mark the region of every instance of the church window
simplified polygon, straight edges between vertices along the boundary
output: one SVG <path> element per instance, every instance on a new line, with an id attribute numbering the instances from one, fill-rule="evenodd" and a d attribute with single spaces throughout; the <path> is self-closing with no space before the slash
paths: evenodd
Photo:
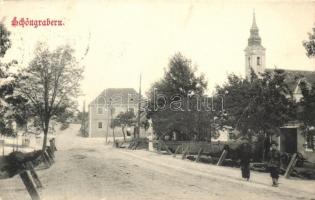
<path id="1" fill-rule="evenodd" d="M 261 65 L 261 62 L 260 57 L 257 57 L 257 65 Z"/>

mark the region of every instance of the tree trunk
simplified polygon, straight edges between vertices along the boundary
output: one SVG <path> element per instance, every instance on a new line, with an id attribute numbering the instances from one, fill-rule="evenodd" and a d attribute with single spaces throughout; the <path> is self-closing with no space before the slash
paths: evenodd
<path id="1" fill-rule="evenodd" d="M 115 128 L 112 129 L 113 139 L 113 143 L 115 143 L 115 134 L 114 130 Z"/>
<path id="2" fill-rule="evenodd" d="M 134 129 L 133 133 L 135 139 L 136 138 L 136 134 L 137 130 L 135 126 L 134 128 Z"/>
<path id="3" fill-rule="evenodd" d="M 47 136 L 49 128 L 49 120 L 46 120 L 45 124 L 44 125 L 44 135 L 43 142 L 42 151 L 45 152 L 47 144 Z"/>
<path id="4" fill-rule="evenodd" d="M 125 126 L 122 126 L 122 131 L 124 139 L 124 142 L 126 142 L 125 131 Z"/>
<path id="5" fill-rule="evenodd" d="M 43 142 L 42 151 L 45 152 L 47 144 L 47 131 L 46 134 L 44 130 L 44 135 Z"/>
<path id="6" fill-rule="evenodd" d="M 264 142 L 264 146 L 263 157 L 263 161 L 266 161 L 267 156 L 270 150 L 270 146 L 272 145 L 270 145 L 271 141 L 270 143 L 271 139 L 271 135 L 267 133 L 265 133 Z"/>

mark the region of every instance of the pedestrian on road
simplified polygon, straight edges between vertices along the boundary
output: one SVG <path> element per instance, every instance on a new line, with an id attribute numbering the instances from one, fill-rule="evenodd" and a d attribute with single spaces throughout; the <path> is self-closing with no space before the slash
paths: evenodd
<path id="1" fill-rule="evenodd" d="M 268 167 L 270 174 L 270 175 L 272 178 L 272 186 L 277 187 L 278 185 L 279 174 L 281 161 L 280 153 L 278 149 L 277 148 L 278 144 L 276 143 L 278 142 L 272 141 L 271 145 L 271 149 L 269 153 L 268 154 Z"/>
<path id="2" fill-rule="evenodd" d="M 249 142 L 248 138 L 244 137 L 243 139 L 242 137 L 242 143 L 239 147 L 238 154 L 239 154 L 240 162 L 242 177 L 248 181 L 249 181 L 250 177 L 250 166 L 251 152 L 252 152 L 250 143 Z"/>

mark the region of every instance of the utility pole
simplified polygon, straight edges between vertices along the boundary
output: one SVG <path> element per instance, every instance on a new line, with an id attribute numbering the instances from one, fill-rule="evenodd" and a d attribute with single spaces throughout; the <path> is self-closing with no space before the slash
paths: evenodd
<path id="1" fill-rule="evenodd" d="M 142 75 L 140 74 L 139 89 L 138 104 L 138 119 L 137 117 L 138 127 L 137 134 L 138 136 L 137 135 L 138 139 L 140 135 L 140 116 L 141 102 L 141 83 Z"/>
<path id="2" fill-rule="evenodd" d="M 111 112 L 110 114 L 111 110 L 111 100 L 112 100 L 110 97 L 108 106 L 107 111 L 107 123 L 106 138 L 106 145 L 108 142 L 109 128 L 110 118 Z"/>
<path id="3" fill-rule="evenodd" d="M 110 122 L 111 123 L 113 123 L 112 126 L 113 142 L 114 145 L 115 143 L 115 132 L 114 134 L 115 125 L 113 121 L 113 109 L 115 108 L 111 107 L 110 110 L 111 115 Z"/>

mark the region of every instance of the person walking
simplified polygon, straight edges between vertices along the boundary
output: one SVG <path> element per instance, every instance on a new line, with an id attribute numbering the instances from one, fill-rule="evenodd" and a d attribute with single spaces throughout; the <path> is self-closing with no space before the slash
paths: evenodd
<path id="1" fill-rule="evenodd" d="M 277 148 L 277 142 L 273 141 L 272 141 L 271 145 L 271 149 L 269 153 L 268 154 L 268 170 L 269 168 L 270 175 L 272 179 L 272 186 L 277 187 L 278 187 L 279 171 L 280 173 L 281 158 L 279 150 Z"/>
<path id="2" fill-rule="evenodd" d="M 251 152 L 252 152 L 250 143 L 249 142 L 248 138 L 244 137 L 242 140 L 242 144 L 239 147 L 239 152 L 238 152 L 240 160 L 240 164 L 241 168 L 242 178 L 246 179 L 248 182 L 250 178 L 250 166 Z"/>

